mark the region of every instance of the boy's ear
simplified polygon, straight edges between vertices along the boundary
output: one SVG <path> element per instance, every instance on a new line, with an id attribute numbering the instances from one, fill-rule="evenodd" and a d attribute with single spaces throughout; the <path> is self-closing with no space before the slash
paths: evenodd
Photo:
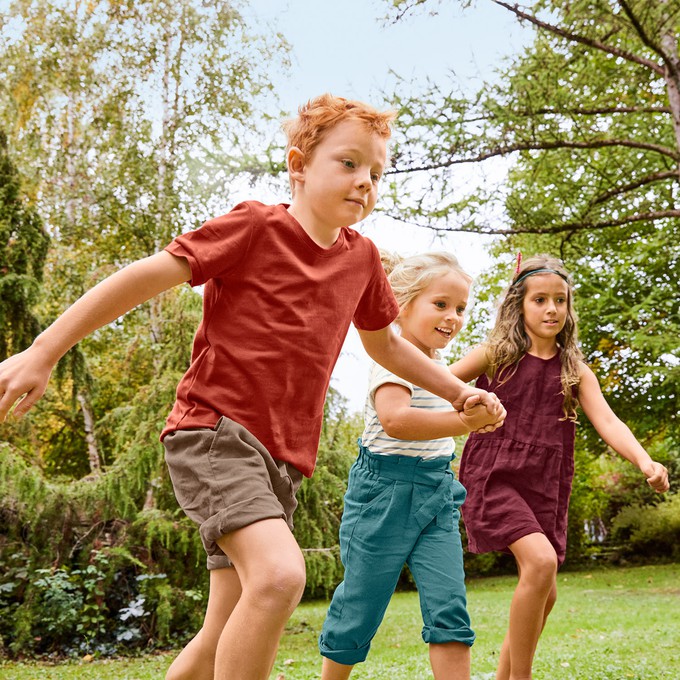
<path id="1" fill-rule="evenodd" d="M 305 158 L 303 152 L 297 147 L 292 147 L 288 150 L 287 157 L 287 167 L 291 181 L 302 181 L 304 176 L 305 162 Z"/>

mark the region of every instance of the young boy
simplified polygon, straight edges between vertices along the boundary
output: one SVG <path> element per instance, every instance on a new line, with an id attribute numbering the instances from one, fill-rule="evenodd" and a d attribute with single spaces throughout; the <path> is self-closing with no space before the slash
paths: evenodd
<path id="1" fill-rule="evenodd" d="M 200 229 L 177 237 L 161 252 L 132 264 L 95 286 L 64 313 L 23 352 L 0 363 L 0 422 L 20 396 L 13 415 L 20 417 L 39 399 L 59 358 L 86 335 L 161 292 L 180 283 L 205 284 L 203 317 L 195 338 L 190 367 L 178 386 L 177 399 L 162 435 L 175 494 L 183 510 L 199 524 L 210 571 L 210 593 L 203 628 L 171 664 L 167 680 L 265 680 L 271 671 L 284 625 L 301 598 L 305 582 L 304 558 L 291 532 L 297 487 L 314 469 L 326 390 L 350 322 L 355 323 L 368 354 L 390 371 L 451 401 L 457 408 L 487 408 L 489 431 L 500 425 L 505 413 L 495 396 L 463 384 L 389 329 L 398 311 L 374 244 L 349 227 L 365 218 L 375 205 L 379 180 L 384 170 L 392 113 L 382 113 L 362 103 L 325 95 L 307 103 L 285 127 L 288 136 L 287 163 L 293 196 L 291 205 L 266 206 L 256 202 L 243 202 L 226 215 L 206 222 Z"/>

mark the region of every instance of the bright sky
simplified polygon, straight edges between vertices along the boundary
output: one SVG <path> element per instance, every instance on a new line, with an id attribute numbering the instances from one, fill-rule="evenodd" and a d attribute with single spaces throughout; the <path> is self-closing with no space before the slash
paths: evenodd
<path id="1" fill-rule="evenodd" d="M 363 100 L 381 108 L 381 91 L 388 91 L 394 82 L 393 71 L 408 80 L 424 82 L 427 77 L 449 89 L 451 78 L 466 91 L 475 92 L 483 80 L 491 80 L 498 60 L 519 50 L 528 33 L 520 28 L 509 12 L 486 0 L 477 0 L 476 5 L 464 11 L 459 8 L 459 3 L 443 2 L 439 16 L 431 16 L 422 10 L 396 25 L 382 22 L 388 3 L 382 0 L 250 0 L 248 10 L 282 33 L 293 47 L 291 74 L 279 82 L 278 90 L 283 108 L 294 112 L 298 105 L 323 92 Z M 449 235 L 443 239 L 434 239 L 432 232 L 401 224 L 385 217 L 378 217 L 356 227 L 381 247 L 406 255 L 433 250 L 452 251 L 471 275 L 478 275 L 489 262 L 484 250 L 485 237 Z M 352 327 L 330 383 L 347 397 L 351 410 L 362 410 L 365 397 L 369 362 Z M 431 0 L 427 7 L 439 9 L 439 2 Z"/>

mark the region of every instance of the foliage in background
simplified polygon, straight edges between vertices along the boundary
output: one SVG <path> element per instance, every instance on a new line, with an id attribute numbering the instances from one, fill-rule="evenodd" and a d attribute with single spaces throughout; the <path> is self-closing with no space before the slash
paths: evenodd
<path id="1" fill-rule="evenodd" d="M 171 365 L 153 391 L 146 389 L 127 408 L 110 416 L 117 422 L 115 460 L 102 476 L 75 481 L 46 476 L 9 444 L 0 444 L 0 586 L 0 651 L 10 655 L 58 652 L 66 654 L 102 653 L 177 644 L 200 628 L 207 592 L 205 557 L 196 525 L 185 517 L 175 502 L 158 437 L 180 373 Z M 295 517 L 295 534 L 304 552 L 308 579 L 306 596 L 327 596 L 341 579 L 337 534 L 348 469 L 355 456 L 359 423 L 347 414 L 342 398 L 331 389 L 326 406 L 326 415 L 316 479 L 304 481 L 300 493 L 301 505 Z M 148 479 L 157 480 L 153 495 L 148 492 Z"/>
<path id="2" fill-rule="evenodd" d="M 652 506 L 639 503 L 623 507 L 614 519 L 612 526 L 612 538 L 616 543 L 621 555 L 629 559 L 638 559 L 643 555 L 653 554 L 664 555 L 670 560 L 680 561 L 680 496 L 675 494 L 665 502 Z"/>
<path id="3" fill-rule="evenodd" d="M 307 575 L 306 597 L 329 597 L 342 578 L 343 573 L 338 542 L 339 525 L 343 509 L 343 499 L 350 467 L 358 452 L 357 440 L 363 429 L 363 419 L 357 414 L 348 413 L 344 398 L 331 387 L 327 398 L 325 417 L 321 435 L 317 465 L 312 478 L 304 480 L 298 493 L 299 504 L 295 514 L 295 536 L 305 556 Z"/>
<path id="4" fill-rule="evenodd" d="M 227 212 L 230 185 L 240 167 L 234 156 L 257 140 L 257 131 L 268 116 L 261 111 L 273 97 L 271 78 L 279 64 L 287 64 L 286 43 L 275 31 L 259 36 L 256 26 L 247 25 L 234 2 L 183 0 L 174 3 L 49 0 L 12 0 L 0 19 L 0 125 L 6 130 L 13 160 L 23 178 L 26 200 L 39 215 L 51 240 L 41 294 L 34 311 L 43 328 L 96 282 L 130 262 L 157 252 L 175 235 L 194 227 L 218 211 Z M 161 315 L 162 295 L 87 339 L 60 361 L 41 414 L 42 431 L 8 431 L 6 436 L 44 465 L 74 476 L 97 474 L 111 461 L 112 449 L 100 422 L 109 411 L 129 402 L 137 390 L 155 379 L 168 320 Z M 24 434 L 32 438 L 30 446 L 24 446 Z"/>
<path id="5" fill-rule="evenodd" d="M 5 133 L 0 128 L 0 359 L 22 350 L 29 344 L 40 329 L 40 325 L 34 314 L 33 308 L 39 296 L 40 285 L 43 279 L 43 269 L 49 241 L 35 207 L 29 206 L 22 196 L 21 179 L 14 162 L 10 156 Z"/>
<path id="6" fill-rule="evenodd" d="M 669 467 L 675 489 L 680 465 L 680 315 L 677 287 L 680 273 L 680 9 L 675 2 L 648 3 L 643 0 L 583 0 L 567 3 L 543 0 L 518 5 L 495 0 L 459 3 L 472 11 L 490 2 L 514 14 L 525 30 L 533 30 L 533 39 L 520 54 L 499 64 L 493 81 L 486 82 L 474 97 L 460 96 L 455 82 L 416 88 L 413 95 L 393 94 L 401 122 L 390 176 L 392 195 L 388 212 L 438 232 L 457 231 L 500 235 L 489 249 L 497 265 L 477 281 L 475 313 L 460 342 L 481 341 L 494 316 L 495 303 L 512 274 L 516 253 L 550 252 L 561 257 L 574 276 L 580 335 L 585 356 L 599 378 L 607 400 L 652 455 Z M 649 491 L 635 469 L 615 473 L 626 480 L 624 496 L 610 496 L 606 484 L 595 481 L 612 454 L 583 416 L 577 440 L 577 475 L 571 509 L 570 542 L 577 555 L 607 525 L 623 504 L 630 502 L 656 503 L 662 499 Z M 435 0 L 397 0 L 387 3 L 393 20 L 406 21 L 412 11 L 431 10 L 447 21 L 450 8 Z M 478 187 L 469 179 L 473 170 L 484 170 L 490 159 L 503 160 L 509 169 L 502 181 L 493 184 L 488 178 Z"/>
<path id="7" fill-rule="evenodd" d="M 561 32 L 542 26 L 532 47 L 506 68 L 500 86 L 489 84 L 474 101 L 452 98 L 436 88 L 409 101 L 397 97 L 404 135 L 396 150 L 395 212 L 439 229 L 457 228 L 506 234 L 491 251 L 499 265 L 479 280 L 474 321 L 465 331 L 468 343 L 483 338 L 496 299 L 511 273 L 511 252 L 557 251 L 575 273 L 584 349 L 600 376 L 608 398 L 653 454 L 677 472 L 679 372 L 677 282 L 680 277 L 676 210 L 678 149 L 672 101 L 675 55 L 666 38 L 646 43 L 642 35 L 677 35 L 677 15 L 662 13 L 673 5 L 626 2 L 533 3 L 536 12 L 562 24 Z M 93 283 L 133 260 L 155 252 L 173 236 L 229 205 L 227 183 L 242 166 L 228 152 L 255 139 L 253 120 L 266 118 L 260 106 L 273 87 L 269 79 L 274 62 L 285 62 L 283 39 L 270 33 L 266 42 L 245 25 L 235 4 L 208 1 L 71 3 L 66 0 L 14 0 L 0 20 L 0 124 L 7 132 L 7 149 L 0 143 L 0 258 L 2 294 L 0 328 L 5 353 L 19 349 Z M 201 296 L 181 286 L 88 337 L 62 361 L 46 395 L 23 423 L 0 426 L 0 639 L 0 654 L 108 652 L 177 644 L 200 626 L 206 593 L 204 557 L 196 529 L 177 509 L 157 438 L 174 397 L 176 384 L 189 362 L 190 343 L 200 315 Z M 653 555 L 675 536 L 677 502 L 660 503 L 633 468 L 614 459 L 586 424 L 580 430 L 569 531 L 569 563 L 584 559 L 615 522 L 614 539 Z M 307 597 L 327 596 L 343 576 L 336 541 L 348 471 L 362 425 L 330 391 L 316 474 L 300 488 L 295 534 L 305 554 L 308 576 Z M 513 164 L 505 187 L 460 197 L 451 168 L 509 154 Z M 465 556 L 469 573 L 494 573 L 513 567 L 507 555 Z M 487 219 L 499 206 L 508 229 L 495 229 Z M 566 31 L 586 33 L 587 41 L 574 40 Z M 395 8 L 432 2 L 394 1 Z M 432 182 L 430 191 L 422 191 L 423 174 Z M 593 40 L 621 51 L 602 50 Z"/>

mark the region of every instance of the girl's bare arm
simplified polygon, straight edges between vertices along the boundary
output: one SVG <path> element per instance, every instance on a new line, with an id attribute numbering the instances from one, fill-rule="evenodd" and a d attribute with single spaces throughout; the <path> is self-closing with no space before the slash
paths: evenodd
<path id="1" fill-rule="evenodd" d="M 649 485 L 657 492 L 666 492 L 669 487 L 667 468 L 652 459 L 635 437 L 627 425 L 618 418 L 605 399 L 596 376 L 588 366 L 582 363 L 581 378 L 579 389 L 579 400 L 583 411 L 604 441 L 620 455 L 638 467 L 646 477 Z"/>
<path id="2" fill-rule="evenodd" d="M 499 417 L 490 414 L 484 406 L 480 404 L 466 411 L 434 411 L 413 407 L 411 403 L 411 393 L 405 386 L 394 383 L 385 383 L 377 388 L 374 399 L 375 409 L 381 424 L 387 434 L 395 439 L 421 441 L 460 435 L 490 427 L 492 429 Z"/>
<path id="3" fill-rule="evenodd" d="M 484 346 L 480 345 L 475 347 L 462 358 L 449 366 L 449 369 L 454 376 L 467 383 L 485 373 L 488 368 L 489 364 Z"/>

